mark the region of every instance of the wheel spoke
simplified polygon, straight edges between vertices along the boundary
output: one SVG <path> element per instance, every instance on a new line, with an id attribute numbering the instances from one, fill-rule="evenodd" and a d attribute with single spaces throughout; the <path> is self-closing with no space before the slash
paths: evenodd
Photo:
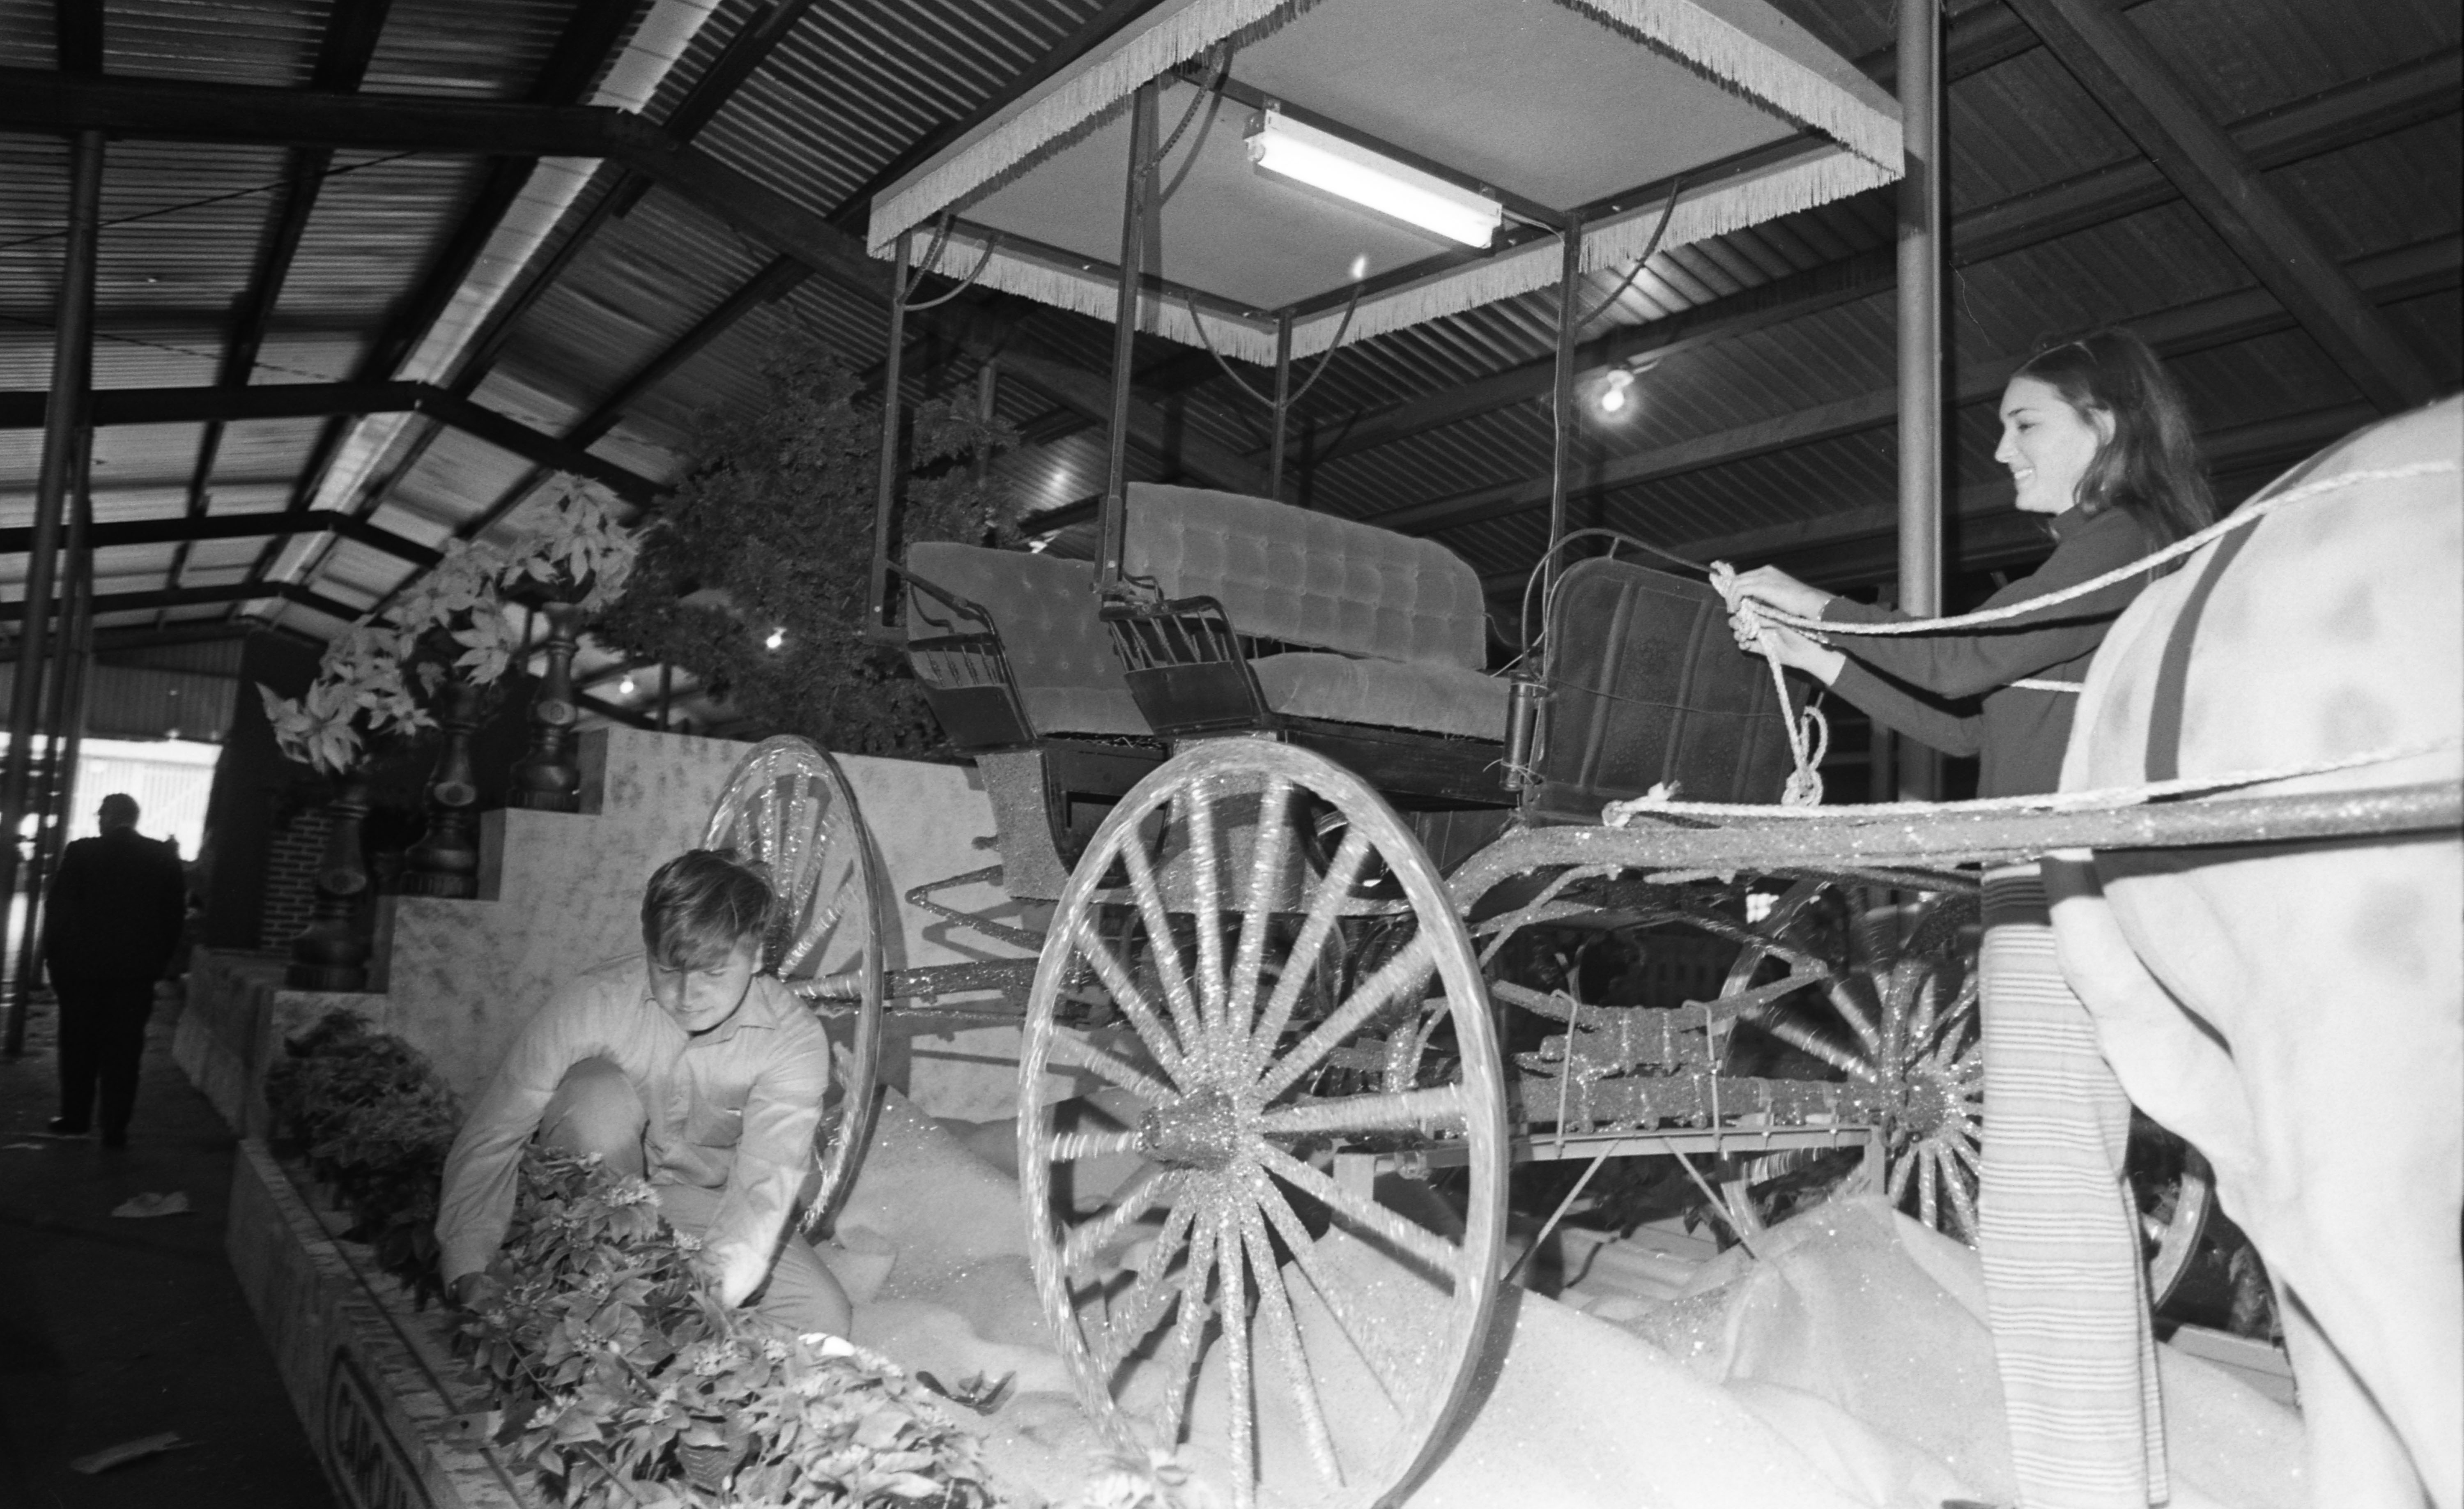
<path id="1" fill-rule="evenodd" d="M 1274 1262 L 1264 1221 L 1256 1204 L 1243 1200 L 1238 1211 L 1242 1238 L 1259 1286 L 1259 1311 L 1268 1340 L 1286 1375 L 1302 1424 L 1305 1442 L 1322 1476 L 1334 1485 L 1344 1482 L 1314 1382 L 1309 1371 L 1307 1354 L 1280 1269 Z"/>
<path id="2" fill-rule="evenodd" d="M 1177 1092 L 1102 1048 L 1080 1039 L 1055 1038 L 1056 1049 L 1066 1043 L 1078 1059 L 1072 1067 L 1081 1067 L 1098 1076 L 1113 1086 L 1137 1096 L 1152 1105 L 1167 1105 L 1179 1098 Z"/>
<path id="3" fill-rule="evenodd" d="M 1090 915 L 1077 918 L 1072 940 L 1079 953 L 1092 965 L 1120 1010 L 1130 1019 L 1166 1074 L 1177 1084 L 1184 1079 L 1185 1055 L 1155 1014 L 1151 1005 L 1132 980 L 1119 960 L 1097 935 Z"/>
<path id="4" fill-rule="evenodd" d="M 1247 1509 L 1254 1501 L 1257 1476 L 1252 1365 L 1243 1241 L 1235 1222 L 1227 1219 L 1217 1224 L 1218 1263 L 1221 1289 L 1221 1330 L 1225 1350 L 1230 1440 L 1236 1509 Z"/>
<path id="5" fill-rule="evenodd" d="M 1117 1192 L 1107 1209 L 1068 1231 L 1061 1244 L 1063 1271 L 1075 1274 L 1150 1209 L 1178 1192 L 1180 1182 L 1178 1173 L 1152 1165 L 1136 1175 L 1129 1186 Z"/>
<path id="6" fill-rule="evenodd" d="M 1853 1078 L 1871 1081 L 1871 1066 L 1854 1054 L 1815 1033 L 1804 1024 L 1786 1017 L 1770 1016 L 1756 1018 L 1757 1025 L 1785 1043 L 1820 1060 Z"/>
<path id="7" fill-rule="evenodd" d="M 1935 1183 L 1940 1174 L 1939 1156 L 1936 1149 L 1929 1144 L 1923 1144 L 1918 1149 L 1915 1161 L 1919 1165 L 1917 1176 L 1922 1220 L 1926 1227 L 1939 1230 L 1939 1224 Z"/>
<path id="8" fill-rule="evenodd" d="M 1416 988 L 1435 967 L 1435 943 L 1431 934 L 1423 931 L 1376 972 L 1286 1057 L 1270 1069 L 1257 1087 L 1260 1101 L 1270 1103 L 1397 997 Z"/>
<path id="9" fill-rule="evenodd" d="M 1213 1309 L 1206 1295 L 1212 1278 L 1221 1214 L 1211 1206 L 1199 1215 L 1189 1245 L 1190 1259 L 1179 1280 L 1179 1307 L 1168 1350 L 1172 1360 L 1164 1371 L 1168 1387 L 1164 1402 L 1162 1441 L 1168 1448 L 1178 1443 L 1189 1397 L 1198 1372 L 1205 1322 Z"/>
<path id="10" fill-rule="evenodd" d="M 1201 1033 L 1196 1005 L 1144 842 L 1134 828 L 1125 831 L 1119 850 L 1143 921 L 1149 933 L 1150 946 L 1178 1035 L 1178 1047 L 1183 1055 L 1195 1052 Z"/>
<path id="11" fill-rule="evenodd" d="M 1202 784 L 1194 784 L 1187 792 L 1192 901 L 1196 921 L 1200 1018 L 1208 1032 L 1221 1032 L 1225 1016 L 1224 975 L 1219 904 L 1222 891 L 1213 792 Z"/>
<path id="12" fill-rule="evenodd" d="M 1254 1016 L 1266 935 L 1271 924 L 1272 905 L 1289 834 L 1285 817 L 1290 805 L 1291 782 L 1278 777 L 1270 781 L 1260 798 L 1245 907 L 1229 993 L 1227 1044 L 1245 1043 Z"/>
<path id="13" fill-rule="evenodd" d="M 1920 1049 L 1931 1042 L 1938 1016 L 1940 983 L 1938 975 L 1928 973 L 1919 989 L 1916 1008 L 1908 1027 L 1907 1035 L 1902 1047 L 1905 1049 Z"/>
<path id="14" fill-rule="evenodd" d="M 1054 1137 L 1046 1150 L 1048 1160 L 1054 1162 L 1074 1162 L 1140 1151 L 1140 1133 L 1134 1130 L 1112 1132 L 1075 1132 L 1059 1134 Z"/>
<path id="15" fill-rule="evenodd" d="M 1459 1281 L 1453 1272 L 1459 1250 L 1445 1238 L 1391 1210 L 1340 1187 L 1311 1165 L 1302 1163 L 1263 1140 L 1251 1140 L 1252 1152 L 1268 1172 L 1308 1192 L 1399 1250 L 1434 1269 L 1450 1282 Z"/>
<path id="16" fill-rule="evenodd" d="M 1850 1028 L 1868 1056 L 1869 1064 L 1881 1062 L 1881 1038 L 1876 1023 L 1855 992 L 1856 976 L 1834 979 L 1828 992 L 1836 1011 Z"/>
<path id="17" fill-rule="evenodd" d="M 1107 1389 L 1112 1375 L 1158 1320 L 1175 1293 L 1168 1281 L 1171 1263 L 1191 1234 L 1198 1208 L 1193 1204 L 1175 1207 L 1130 1286 L 1107 1305 L 1103 1338 L 1089 1349 Z"/>
<path id="18" fill-rule="evenodd" d="M 1276 1042 L 1289 1021 L 1320 954 L 1338 919 L 1341 904 L 1353 890 L 1372 850 L 1367 836 L 1357 829 L 1349 830 L 1319 884 L 1265 1013 L 1252 1029 L 1251 1061 L 1262 1063 L 1271 1055 Z"/>
<path id="19" fill-rule="evenodd" d="M 1886 1188 L 1887 1198 L 1895 1207 L 1905 1198 L 1911 1175 L 1917 1162 L 1912 1150 L 1910 1154 L 1904 1155 L 1890 1168 Z"/>
<path id="20" fill-rule="evenodd" d="M 1313 1134 L 1388 1130 L 1424 1130 L 1430 1122 L 1445 1121 L 1459 1127 L 1466 1116 L 1463 1088 L 1458 1083 L 1403 1092 L 1312 1099 L 1269 1110 L 1259 1118 L 1257 1130 L 1265 1135 L 1287 1137 Z"/>
<path id="21" fill-rule="evenodd" d="M 1359 1358 L 1389 1405 L 1400 1411 L 1403 1389 L 1386 1374 L 1382 1359 L 1364 1341 L 1375 1332 L 1328 1274 L 1315 1245 L 1283 1193 L 1264 1170 L 1253 1166 L 1247 1173 L 1256 1209 L 1263 1210 L 1329 1314 Z"/>
<path id="22" fill-rule="evenodd" d="M 1979 1232 L 1973 1190 L 1966 1173 L 1955 1167 L 1950 1170 L 1947 1181 L 1953 1208 L 1957 1213 L 1963 1232 L 1972 1240 Z M 1954 1152 L 1965 1158 L 1965 1150 L 1954 1146 Z"/>

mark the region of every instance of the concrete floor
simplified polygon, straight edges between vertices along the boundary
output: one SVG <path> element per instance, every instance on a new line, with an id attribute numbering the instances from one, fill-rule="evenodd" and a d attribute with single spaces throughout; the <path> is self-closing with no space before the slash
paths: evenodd
<path id="1" fill-rule="evenodd" d="M 234 1153 L 232 1135 L 170 1060 L 168 1012 L 159 1010 L 151 1027 L 129 1147 L 114 1153 L 88 1140 L 51 1140 L 42 1127 L 57 1108 L 51 1007 L 37 1003 L 22 1057 L 0 1059 L 0 1507 L 34 1509 L 328 1509 L 335 1501 L 224 1253 L 224 1228 Z M 70 1471 L 71 1458 L 165 1430 L 192 1445 L 90 1476 Z M 185 1191 L 191 1213 L 142 1220 L 111 1217 L 110 1209 L 140 1192 Z"/>

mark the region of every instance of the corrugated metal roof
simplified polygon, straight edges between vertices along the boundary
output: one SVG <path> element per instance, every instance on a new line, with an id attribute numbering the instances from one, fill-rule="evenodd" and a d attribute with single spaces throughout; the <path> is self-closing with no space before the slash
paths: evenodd
<path id="1" fill-rule="evenodd" d="M 834 212 L 921 140 L 1030 75 L 1101 8 L 1098 0 L 819 0 L 709 120 L 695 144 L 810 212 Z M 102 387 L 202 386 L 215 381 L 296 154 L 276 148 L 115 141 L 105 177 L 96 381 Z M 1533 395 L 1311 466 L 1308 456 L 1399 406 L 1550 358 L 1557 300 L 1549 290 L 1341 349 L 1295 416 L 1293 490 L 1312 506 L 1360 518 L 1546 477 L 1549 407 Z M 472 390 L 476 402 L 550 434 L 566 433 L 732 298 L 777 252 L 661 189 L 598 229 L 513 323 Z M 335 153 L 257 360 L 254 383 L 330 382 L 349 377 L 460 223 L 487 169 L 469 158 Z M 2049 336 L 2109 321 L 2155 319 L 2255 288 L 2252 274 L 2185 205 L 2171 199 L 1959 267 L 1947 323 L 1954 374 L 1987 369 Z M 2451 0 L 2147 0 L 2123 12 L 2220 122 L 2243 122 L 2456 48 L 2464 18 Z M 1673 355 L 1642 373 L 1625 421 L 1583 420 L 1577 477 L 1892 388 L 1893 301 L 1880 286 L 1863 298 Z M 2458 368 L 2459 119 L 2452 91 L 2402 128 L 2268 170 L 2264 180 L 2346 261 L 2415 248 L 2414 274 L 2386 314 L 2448 384 Z M 1671 544 L 1807 521 L 1887 503 L 1896 490 L 1893 429 L 1885 424 L 1582 494 L 1573 514 Z M 2140 160 L 2136 146 L 2047 52 L 2022 47 L 1951 86 L 1949 195 L 1955 213 L 2022 214 L 2026 196 Z M 705 411 L 759 401 L 761 362 L 782 338 L 817 339 L 861 366 L 880 360 L 885 318 L 872 300 L 815 277 L 739 320 L 630 402 L 593 451 L 654 480 L 677 476 Z M 310 78 L 332 9 L 321 0 L 115 0 L 106 18 L 106 74 L 297 88 Z M 1793 276 L 1885 254 L 1894 233 L 1890 194 L 1879 191 L 1659 255 L 1591 329 L 1639 329 Z M 575 0 L 396 0 L 368 67 L 364 89 L 473 100 L 523 99 L 574 14 Z M 69 156 L 59 138 L 0 136 L 0 388 L 38 389 L 48 382 Z M 2289 435 L 2356 401 L 2353 384 L 2262 299 L 2260 312 L 2173 361 L 2204 427 L 2219 434 L 2277 422 Z M 470 527 L 533 467 L 451 428 L 398 464 L 430 425 L 407 424 L 371 521 L 423 543 Z M 96 441 L 98 519 L 168 518 L 184 511 L 204 427 L 192 423 L 105 429 Z M 1263 413 L 1200 356 L 1142 337 L 1136 358 L 1183 435 L 1265 467 Z M 1101 487 L 1102 435 L 1019 381 L 1004 382 L 1001 412 L 1043 436 L 1002 467 L 1030 508 L 1067 504 Z M 207 490 L 215 516 L 288 507 L 324 421 L 239 422 L 225 430 Z M 1775 0 L 1841 54 L 1880 66 L 1891 48 L 1894 0 Z M 1531 507 L 1441 531 L 1485 576 L 1510 579 L 1539 553 L 1546 509 Z M 406 576 L 404 562 L 363 544 L 315 546 L 308 587 L 351 606 L 376 602 Z M 663 119 L 691 94 L 735 32 L 767 9 L 724 0 L 659 87 L 648 115 Z M 1100 321 L 1028 309 L 1015 336 L 1045 357 L 1104 373 L 1111 338 Z M 0 0 L 0 65 L 54 67 L 50 0 Z M 0 430 L 0 527 L 26 523 L 41 449 L 36 433 Z M 1953 425 L 1953 485 L 1994 480 L 1991 409 L 1972 404 Z M 181 582 L 203 588 L 243 580 L 262 542 L 216 540 L 191 548 Z M 112 582 L 142 591 L 165 586 L 169 546 L 106 551 Z M 1985 27 L 2025 39 L 1992 0 L 1954 5 L 1955 39 Z M 910 393 L 972 380 L 972 356 L 909 366 Z M 605 171 L 539 255 L 550 255 L 613 182 Z M 1134 476 L 1177 476 L 1177 460 L 1132 446 Z M 323 633 L 335 621 L 295 605 L 282 620 Z M 0 557 L 0 592 L 14 592 L 25 562 Z M 1587 304 L 1612 294 L 1617 273 L 1587 277 Z M 173 620 L 230 613 L 210 603 L 169 610 Z"/>

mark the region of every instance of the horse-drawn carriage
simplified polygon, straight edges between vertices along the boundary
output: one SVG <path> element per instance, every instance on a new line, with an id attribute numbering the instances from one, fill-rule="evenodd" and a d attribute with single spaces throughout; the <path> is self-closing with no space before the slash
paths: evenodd
<path id="1" fill-rule="evenodd" d="M 984 283 L 1116 319 L 1112 455 L 1093 560 L 936 543 L 900 551 L 886 460 L 874 597 L 957 749 L 976 760 L 999 823 L 998 865 L 913 889 L 906 900 L 1038 955 L 1019 962 L 893 969 L 884 879 L 849 790 L 825 754 L 778 739 L 749 756 L 714 813 L 708 839 L 769 862 L 787 899 L 774 962 L 840 1024 L 845 1074 L 815 1210 L 845 1191 L 868 1134 L 883 1011 L 961 991 L 1004 990 L 1022 1021 L 1018 1174 L 1045 1315 L 1089 1411 L 1135 1439 L 1220 1451 L 1242 1501 L 1390 1503 L 1427 1469 L 1470 1393 L 1506 1263 L 1508 1171 L 1516 1163 L 1647 1154 L 1719 1160 L 1727 1217 L 1751 1235 L 1749 1183 L 1798 1156 L 1856 1148 L 1881 1187 L 1925 1218 L 1969 1232 L 1980 1112 L 1971 865 L 2067 847 L 2149 847 L 2453 825 L 2453 811 L 2286 798 L 2050 808 L 1784 809 L 1772 804 L 1805 760 L 1797 695 L 1727 642 L 1723 606 L 1707 586 L 1606 554 L 1560 567 L 1573 342 L 1586 318 L 1579 272 L 1887 181 L 1900 164 L 1890 101 L 1774 13 L 1744 4 L 1443 6 L 1454 28 L 1379 26 L 1376 0 L 1311 8 L 1166 3 L 971 131 L 876 200 L 872 241 L 897 266 L 884 450 L 895 448 L 901 330 L 915 248 Z M 1554 282 L 1561 284 L 1555 412 L 1560 477 L 1538 584 L 1543 631 L 1500 673 L 1481 581 L 1444 546 L 1265 498 L 1127 480 L 1130 334 L 1143 328 L 1275 365 L 1269 492 L 1278 491 L 1294 356 Z M 1248 172 L 1283 122 L 1301 145 L 1492 212 L 1483 239 L 1436 256 L 1399 229 Z M 935 893 L 984 879 L 1049 913 L 1039 929 L 957 912 Z M 2199 1208 L 2194 1187 L 2158 1223 L 2178 1267 Z M 1225 100 L 1255 108 L 1244 153 L 1209 135 Z M 1331 1423 L 1330 1388 L 1374 1396 L 1374 1431 Z M 1583 150 L 1512 148 L 1577 122 Z M 1657 90 L 1647 110 L 1620 103 L 1619 78 Z M 1101 1087 L 1062 1102 L 1060 1069 Z M 1265 1439 L 1304 1443 L 1290 1461 L 1259 1455 Z M 1507 105 L 1542 116 L 1499 135 Z"/>

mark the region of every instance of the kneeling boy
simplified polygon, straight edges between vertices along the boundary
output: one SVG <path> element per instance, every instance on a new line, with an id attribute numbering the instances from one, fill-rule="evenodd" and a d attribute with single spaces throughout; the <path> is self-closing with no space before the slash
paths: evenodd
<path id="1" fill-rule="evenodd" d="M 846 1294 L 789 1220 L 812 1155 L 831 1058 L 823 1028 L 777 978 L 757 973 L 772 893 L 761 877 L 711 851 L 693 851 L 667 863 L 649 878 L 641 907 L 645 952 L 593 967 L 565 987 L 524 1027 L 454 1143 L 447 1162 L 436 1229 L 448 1291 L 463 1305 L 481 1302 L 485 1273 L 509 1229 L 523 1149 L 536 1134 L 547 1146 L 601 1157 L 609 1168 L 649 1178 L 668 1222 L 703 1241 L 699 1261 L 726 1304 L 740 1304 L 760 1290 L 759 1310 L 802 1332 L 847 1333 L 851 1318 Z"/>

